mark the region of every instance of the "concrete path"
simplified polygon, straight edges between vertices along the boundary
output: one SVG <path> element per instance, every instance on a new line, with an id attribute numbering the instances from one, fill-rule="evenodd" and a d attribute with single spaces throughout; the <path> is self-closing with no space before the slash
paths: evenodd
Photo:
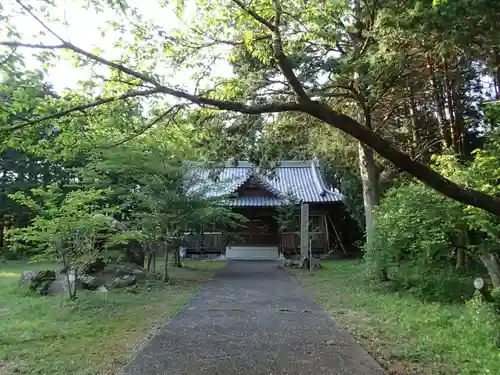
<path id="1" fill-rule="evenodd" d="M 207 287 L 197 294 L 191 302 L 163 328 L 123 370 L 122 375 L 196 375 L 203 374 L 238 375 L 347 374 L 385 374 L 378 364 L 302 289 L 296 280 L 278 268 L 275 262 L 230 262 Z"/>

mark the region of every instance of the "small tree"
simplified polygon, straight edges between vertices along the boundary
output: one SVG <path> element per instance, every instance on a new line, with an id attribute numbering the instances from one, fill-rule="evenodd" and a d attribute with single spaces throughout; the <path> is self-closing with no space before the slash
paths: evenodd
<path id="1" fill-rule="evenodd" d="M 99 204 L 105 196 L 108 191 L 95 189 L 77 190 L 66 193 L 54 184 L 45 189 L 32 189 L 33 198 L 20 192 L 9 196 L 13 199 L 37 213 L 29 227 L 13 229 L 8 233 L 12 245 L 18 242 L 28 242 L 36 245 L 39 251 L 32 259 L 39 260 L 50 260 L 57 259 L 62 261 L 64 266 L 70 299 L 76 299 L 76 279 L 83 264 L 94 259 L 102 253 L 95 247 L 99 237 L 99 232 L 103 229 L 107 229 L 111 225 L 108 217 L 102 214 L 108 211 L 100 208 Z M 72 275 L 75 279 L 71 280 Z"/>
<path id="2" fill-rule="evenodd" d="M 152 170 L 143 176 L 143 185 L 136 193 L 139 200 L 147 210 L 150 223 L 149 228 L 155 230 L 159 229 L 164 240 L 164 264 L 163 281 L 168 281 L 168 262 L 169 248 L 174 249 L 176 254 L 176 265 L 181 267 L 180 258 L 177 253 L 185 230 L 191 227 L 199 227 L 216 222 L 220 225 L 235 225 L 241 219 L 241 215 L 236 214 L 220 204 L 221 198 L 209 198 L 205 196 L 203 188 L 199 188 L 199 181 L 190 177 L 186 167 L 178 163 L 170 164 L 164 163 L 159 167 L 163 170 L 156 171 Z"/>
<path id="3" fill-rule="evenodd" d="M 163 277 L 164 281 L 168 281 L 168 257 L 171 249 L 177 249 L 186 228 L 200 227 L 209 223 L 218 222 L 225 225 L 233 225 L 240 216 L 219 204 L 221 198 L 206 198 L 206 185 L 195 176 L 185 162 L 185 150 L 171 138 L 167 132 L 158 131 L 150 137 L 144 138 L 96 156 L 91 165 L 86 167 L 88 181 L 94 186 L 107 186 L 111 182 L 113 188 L 114 202 L 127 209 L 134 208 L 129 216 L 130 226 L 141 233 L 138 237 L 149 253 L 155 258 L 157 242 L 162 241 L 165 256 Z M 176 262 L 179 267 L 181 259 L 177 256 Z"/>

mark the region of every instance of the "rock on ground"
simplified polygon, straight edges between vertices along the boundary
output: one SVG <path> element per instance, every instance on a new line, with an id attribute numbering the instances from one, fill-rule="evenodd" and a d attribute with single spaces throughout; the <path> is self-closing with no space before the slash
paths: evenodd
<path id="1" fill-rule="evenodd" d="M 20 279 L 21 283 L 28 283 L 32 281 L 36 276 L 36 272 L 32 271 L 23 271 Z"/>
<path id="2" fill-rule="evenodd" d="M 45 295 L 49 294 L 49 290 L 52 283 L 56 278 L 56 272 L 53 270 L 44 270 L 39 272 L 29 271 L 24 271 L 21 275 L 20 281 L 23 285 L 27 285 L 31 290 L 36 292 L 41 295 Z"/>
<path id="3" fill-rule="evenodd" d="M 80 275 L 78 278 L 81 284 L 84 289 L 94 290 L 96 289 L 103 284 L 101 280 L 98 277 L 90 275 Z"/>
<path id="4" fill-rule="evenodd" d="M 121 288 L 135 284 L 137 280 L 135 276 L 131 275 L 126 275 L 113 279 L 111 286 L 114 288 Z"/>

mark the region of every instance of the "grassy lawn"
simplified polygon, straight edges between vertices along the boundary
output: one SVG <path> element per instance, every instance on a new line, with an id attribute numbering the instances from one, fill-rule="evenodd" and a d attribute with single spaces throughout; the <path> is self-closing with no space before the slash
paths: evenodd
<path id="1" fill-rule="evenodd" d="M 495 345 L 494 335 L 500 335 L 499 327 L 493 318 L 485 319 L 485 315 L 475 313 L 471 306 L 433 303 L 424 302 L 407 295 L 385 292 L 378 287 L 368 284 L 362 277 L 363 265 L 356 261 L 322 261 L 323 268 L 311 276 L 306 271 L 295 271 L 301 282 L 332 315 L 344 327 L 392 374 L 500 374 L 500 348 Z"/>
<path id="2" fill-rule="evenodd" d="M 170 268 L 171 283 L 165 284 L 155 280 L 146 280 L 134 292 L 122 290 L 108 292 L 107 298 L 103 294 L 80 291 L 78 302 L 69 302 L 66 295 L 51 297 L 35 296 L 19 287 L 20 273 L 24 270 L 35 270 L 52 268 L 46 264 L 0 263 L 0 375 L 19 374 L 75 374 L 79 375 L 102 374 L 114 374 L 147 340 L 160 327 L 183 306 L 204 283 L 211 279 L 217 269 L 223 266 L 224 262 L 185 261 L 186 268 Z"/>

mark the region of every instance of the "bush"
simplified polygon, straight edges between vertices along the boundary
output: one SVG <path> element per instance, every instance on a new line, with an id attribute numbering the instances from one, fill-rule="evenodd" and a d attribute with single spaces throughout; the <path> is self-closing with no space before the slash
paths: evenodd
<path id="1" fill-rule="evenodd" d="M 408 267 L 401 267 L 392 274 L 393 282 L 393 289 L 398 290 L 405 290 L 420 299 L 435 302 L 441 302 L 445 303 L 456 302 L 463 302 L 471 298 L 474 294 L 473 277 L 461 274 L 452 269 L 438 269 L 424 268 L 418 269 Z"/>
<path id="2" fill-rule="evenodd" d="M 496 310 L 496 312 L 500 314 L 500 288 L 496 288 L 492 290 L 491 296 L 493 300 L 493 305 Z M 500 329 L 499 332 L 500 334 Z"/>
<path id="3" fill-rule="evenodd" d="M 467 225 L 463 219 L 462 205 L 442 196 L 421 184 L 411 183 L 390 189 L 376 212 L 373 248 L 373 252 L 365 255 L 372 272 L 385 268 L 397 289 L 410 291 L 420 298 L 444 302 L 462 300 L 472 295 L 472 280 L 455 272 L 455 252 L 454 241 L 459 242 Z"/>

